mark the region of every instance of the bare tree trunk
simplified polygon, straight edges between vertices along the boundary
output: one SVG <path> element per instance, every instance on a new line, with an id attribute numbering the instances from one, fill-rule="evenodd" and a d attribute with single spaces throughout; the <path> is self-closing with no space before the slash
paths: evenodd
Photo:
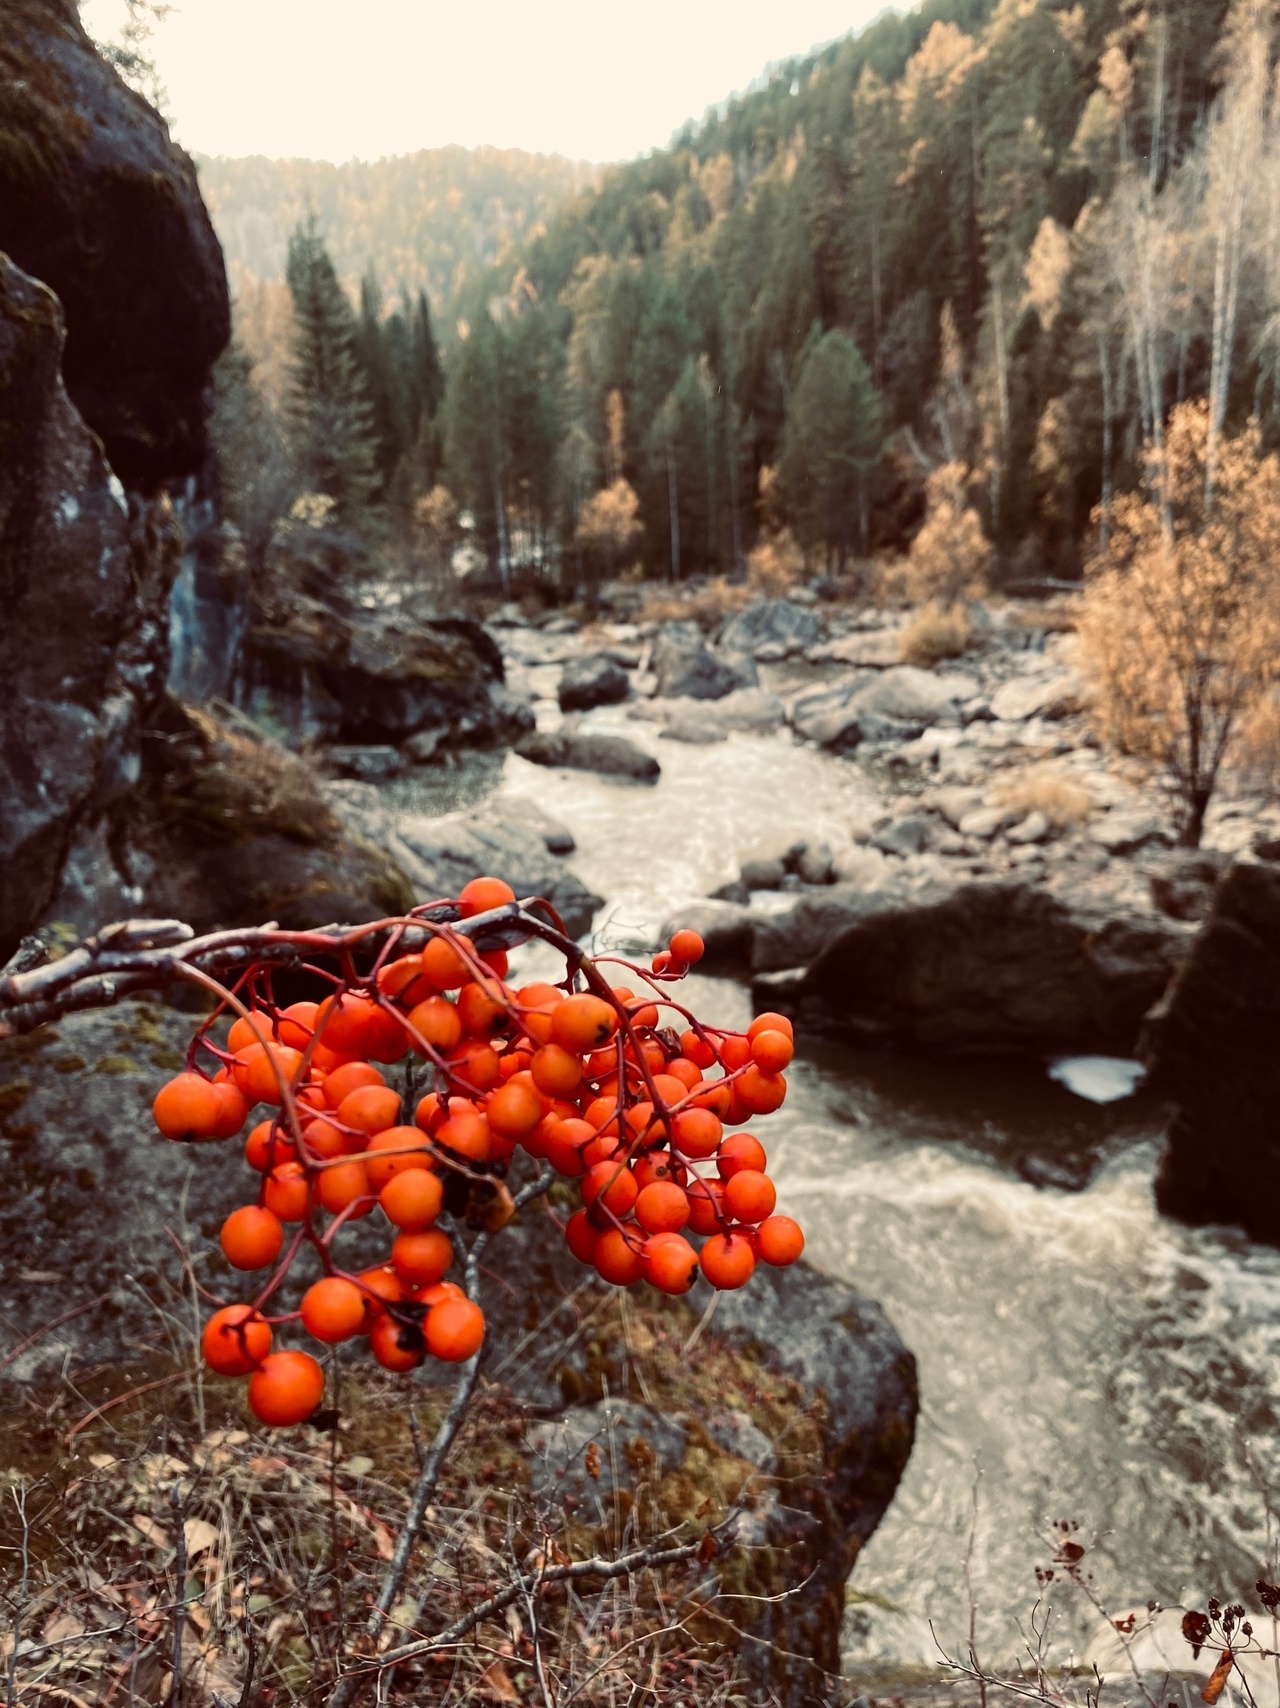
<path id="1" fill-rule="evenodd" d="M 873 325 L 873 378 L 877 390 L 882 389 L 883 381 L 882 338 L 882 294 L 880 247 L 880 223 L 877 217 L 872 223 L 871 237 L 872 301 Z"/>
<path id="2" fill-rule="evenodd" d="M 1158 187 L 1160 174 L 1160 164 L 1163 146 L 1163 128 L 1165 97 L 1165 71 L 1168 29 L 1167 19 L 1162 16 L 1155 22 L 1156 54 L 1153 124 L 1149 163 L 1148 181 L 1150 190 L 1153 196 Z"/>
<path id="3" fill-rule="evenodd" d="M 739 504 L 739 445 L 737 429 L 737 406 L 731 394 L 726 389 L 726 443 L 731 512 L 733 571 L 735 575 L 742 571 L 744 561 Z"/>
<path id="4" fill-rule="evenodd" d="M 1000 436 L 997 465 L 993 472 L 991 485 L 992 503 L 992 535 L 998 535 L 1000 523 L 1001 485 L 1008 452 L 1010 406 L 1005 342 L 1002 288 L 999 279 L 994 279 L 992 287 L 992 299 L 994 315 L 995 347 Z"/>
<path id="5" fill-rule="evenodd" d="M 666 444 L 670 531 L 671 577 L 673 581 L 681 580 L 680 557 L 680 532 L 679 528 L 677 476 L 672 441 L 668 432 Z"/>
<path id="6" fill-rule="evenodd" d="M 1110 517 L 1112 493 L 1113 421 L 1113 404 L 1111 370 L 1107 336 L 1103 330 L 1098 330 L 1097 337 L 1103 397 L 1102 456 L 1099 538 L 1101 551 L 1106 552 L 1109 541 Z"/>

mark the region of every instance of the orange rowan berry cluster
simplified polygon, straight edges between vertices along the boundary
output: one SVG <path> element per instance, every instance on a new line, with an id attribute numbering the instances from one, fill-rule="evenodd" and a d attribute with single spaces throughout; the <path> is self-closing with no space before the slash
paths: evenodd
<path id="1" fill-rule="evenodd" d="M 275 1269 L 253 1303 L 222 1306 L 206 1324 L 202 1346 L 207 1364 L 222 1375 L 247 1376 L 250 1409 L 268 1425 L 302 1422 L 321 1405 L 325 1374 L 310 1353 L 274 1349 L 274 1328 L 295 1321 L 325 1345 L 365 1334 L 375 1360 L 392 1370 L 409 1370 L 429 1356 L 460 1363 L 479 1352 L 486 1328 L 482 1309 L 445 1275 L 456 1259 L 453 1238 L 435 1223 L 445 1211 L 493 1229 L 512 1213 L 504 1178 L 518 1149 L 578 1182 L 582 1206 L 564 1228 L 569 1250 L 616 1286 L 644 1280 L 666 1294 L 686 1293 L 700 1274 L 719 1290 L 745 1285 L 759 1260 L 785 1266 L 801 1256 L 804 1235 L 793 1219 L 777 1214 L 763 1146 L 750 1132 L 725 1132 L 782 1105 L 793 1047 L 790 1021 L 776 1013 L 759 1016 L 745 1034 L 706 1027 L 663 992 L 703 955 L 702 939 L 680 930 L 646 970 L 621 962 L 648 990 L 608 984 L 597 961 L 580 958 L 562 983 L 509 987 L 506 951 L 454 928 L 460 921 L 519 912 L 509 886 L 486 877 L 467 884 L 458 900 L 409 917 L 430 934 L 421 951 L 406 951 L 396 930 L 368 974 L 349 973 L 326 1000 L 275 1007 L 268 979 L 252 968 L 239 982 L 247 1000 L 227 999 L 240 1014 L 219 1046 L 207 1021 L 192 1044 L 191 1064 L 156 1095 L 153 1114 L 162 1135 L 181 1142 L 233 1137 L 257 1103 L 271 1110 L 246 1137 L 245 1162 L 261 1178 L 256 1200 L 230 1213 L 219 1236 L 227 1263 L 243 1271 Z M 339 1269 L 332 1252 L 340 1229 L 378 1209 L 395 1232 L 386 1263 L 353 1273 Z M 269 1319 L 264 1309 L 304 1246 L 318 1254 L 323 1273 L 304 1293 L 299 1311 Z M 417 1101 L 411 1122 L 382 1070 L 409 1054 L 430 1064 L 435 1086 Z"/>

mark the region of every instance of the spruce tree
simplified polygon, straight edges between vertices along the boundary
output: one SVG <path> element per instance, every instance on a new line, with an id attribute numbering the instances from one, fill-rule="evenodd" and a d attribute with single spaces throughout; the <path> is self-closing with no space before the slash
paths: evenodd
<path id="1" fill-rule="evenodd" d="M 841 569 L 864 507 L 866 474 L 878 458 L 883 446 L 882 408 L 869 371 L 856 345 L 846 334 L 814 327 L 798 360 L 777 468 L 777 496 L 800 543 L 838 552 Z"/>
<path id="2" fill-rule="evenodd" d="M 303 489 L 332 497 L 343 520 L 358 520 L 369 507 L 377 481 L 377 444 L 373 409 L 356 353 L 356 321 L 313 218 L 290 239 L 286 276 L 293 302 L 294 318 L 286 403 L 294 455 Z"/>
<path id="3" fill-rule="evenodd" d="M 356 332 L 355 351 L 372 409 L 380 496 L 385 497 L 398 467 L 413 444 L 409 399 L 409 378 L 398 332 L 399 315 L 383 323 L 382 293 L 375 273 L 371 269 L 362 280 L 360 314 Z"/>

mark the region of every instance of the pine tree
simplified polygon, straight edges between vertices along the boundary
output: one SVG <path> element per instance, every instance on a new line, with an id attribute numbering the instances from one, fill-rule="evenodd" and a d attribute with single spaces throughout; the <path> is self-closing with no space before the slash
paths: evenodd
<path id="1" fill-rule="evenodd" d="M 383 323 L 382 293 L 375 273 L 371 269 L 362 281 L 360 314 L 354 346 L 372 408 L 380 495 L 385 497 L 400 463 L 412 446 L 413 434 L 410 419 L 409 393 L 406 354 L 396 347 L 405 341 L 397 335 L 398 315 Z"/>
<path id="2" fill-rule="evenodd" d="M 294 317 L 286 406 L 295 459 L 303 488 L 332 497 L 343 520 L 358 520 L 369 507 L 377 479 L 377 446 L 373 410 L 356 354 L 356 321 L 313 218 L 290 239 L 286 277 L 293 301 Z"/>
<path id="3" fill-rule="evenodd" d="M 865 508 L 865 475 L 879 457 L 883 442 L 881 403 L 864 360 L 851 338 L 837 331 L 822 332 L 815 326 L 800 356 L 782 440 L 775 487 L 779 505 L 802 545 L 838 552 L 841 569 Z"/>

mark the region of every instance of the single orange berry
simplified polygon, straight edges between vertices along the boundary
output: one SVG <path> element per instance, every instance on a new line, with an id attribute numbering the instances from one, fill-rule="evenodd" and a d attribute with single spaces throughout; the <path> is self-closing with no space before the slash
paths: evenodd
<path id="1" fill-rule="evenodd" d="M 697 1160 L 712 1156 L 721 1144 L 723 1135 L 723 1125 L 720 1117 L 709 1109 L 695 1107 L 682 1110 L 672 1121 L 673 1141 L 677 1150 L 686 1157 Z"/>
<path id="2" fill-rule="evenodd" d="M 750 1169 L 742 1169 L 734 1172 L 725 1182 L 724 1207 L 732 1219 L 746 1223 L 759 1223 L 772 1214 L 776 1203 L 776 1189 L 766 1173 Z"/>
<path id="3" fill-rule="evenodd" d="M 464 918 L 501 907 L 517 900 L 515 892 L 508 884 L 497 878 L 489 876 L 483 876 L 470 881 L 464 886 L 459 895 L 460 911 Z"/>
<path id="4" fill-rule="evenodd" d="M 153 1114 L 158 1128 L 165 1138 L 179 1141 L 197 1140 L 213 1135 L 220 1119 L 222 1104 L 217 1088 L 201 1075 L 194 1072 L 182 1072 L 160 1089 L 153 1102 Z"/>
<path id="5" fill-rule="evenodd" d="M 670 940 L 669 949 L 675 959 L 687 965 L 692 965 L 701 959 L 705 951 L 705 942 L 699 933 L 689 928 L 685 928 L 676 932 Z"/>
<path id="6" fill-rule="evenodd" d="M 570 1217 L 565 1229 L 565 1239 L 569 1250 L 579 1261 L 588 1264 L 593 1263 L 600 1232 L 591 1222 L 586 1210 L 578 1210 Z"/>
<path id="7" fill-rule="evenodd" d="M 755 1258 L 752 1242 L 741 1233 L 716 1233 L 707 1239 L 700 1254 L 700 1264 L 705 1277 L 712 1286 L 720 1290 L 733 1290 L 745 1285 L 752 1275 L 755 1265 Z"/>
<path id="8" fill-rule="evenodd" d="M 404 1231 L 420 1232 L 432 1226 L 443 1207 L 443 1183 L 437 1175 L 422 1167 L 414 1167 L 395 1174 L 383 1187 L 379 1195 L 379 1204 L 390 1222 Z"/>
<path id="9" fill-rule="evenodd" d="M 369 1139 L 364 1161 L 371 1189 L 379 1194 L 394 1176 L 411 1169 L 422 1170 L 433 1166 L 427 1140 L 417 1126 L 398 1126 L 388 1128 Z"/>
<path id="10" fill-rule="evenodd" d="M 787 1017 L 779 1013 L 766 1011 L 755 1017 L 748 1029 L 747 1035 L 752 1041 L 763 1031 L 779 1031 L 794 1042 L 794 1031 L 792 1021 Z"/>
<path id="11" fill-rule="evenodd" d="M 415 1031 L 425 1043 L 446 1054 L 456 1048 L 463 1036 L 463 1023 L 457 1007 L 442 995 L 436 994 L 415 1006 L 407 1017 L 408 1026 L 412 1028 L 411 1039 Z M 414 1049 L 419 1055 L 426 1053 L 415 1040 Z"/>
<path id="12" fill-rule="evenodd" d="M 524 1075 L 520 1075 L 509 1080 L 500 1088 L 491 1093 L 486 1103 L 486 1113 L 489 1125 L 496 1134 L 519 1140 L 533 1130 L 543 1118 L 544 1106 L 536 1087 L 531 1083 L 522 1083 Z"/>
<path id="13" fill-rule="evenodd" d="M 594 1263 L 597 1271 L 604 1280 L 618 1286 L 629 1286 L 642 1277 L 642 1265 L 639 1247 L 641 1243 L 634 1233 L 628 1238 L 621 1230 L 610 1228 L 601 1234 L 595 1250 Z"/>
<path id="14" fill-rule="evenodd" d="M 229 1138 L 240 1132 L 247 1117 L 248 1103 L 243 1093 L 230 1077 L 224 1078 L 220 1075 L 214 1083 L 213 1088 L 219 1104 L 219 1116 L 209 1136 L 218 1139 Z"/>
<path id="15" fill-rule="evenodd" d="M 385 964 L 378 972 L 376 982 L 378 990 L 388 997 L 396 997 L 421 974 L 421 954 L 407 954 Z"/>
<path id="16" fill-rule="evenodd" d="M 264 1203 L 268 1209 L 285 1222 L 298 1222 L 304 1219 L 308 1210 L 309 1190 L 307 1175 L 301 1164 L 296 1161 L 279 1164 L 265 1179 L 263 1190 Z"/>
<path id="17" fill-rule="evenodd" d="M 747 1068 L 735 1085 L 736 1096 L 747 1115 L 771 1113 L 780 1107 L 785 1100 L 787 1088 L 786 1081 L 781 1072 L 769 1072 L 753 1064 Z"/>
<path id="18" fill-rule="evenodd" d="M 323 1088 L 328 1107 L 336 1110 L 347 1096 L 361 1087 L 386 1085 L 384 1076 L 367 1061 L 349 1061 L 342 1064 L 326 1075 Z"/>
<path id="19" fill-rule="evenodd" d="M 254 1270 L 268 1266 L 280 1252 L 284 1239 L 284 1230 L 279 1217 L 270 1209 L 256 1205 L 246 1205 L 232 1212 L 223 1223 L 220 1235 L 221 1247 L 229 1263 L 240 1270 Z"/>
<path id="20" fill-rule="evenodd" d="M 650 1235 L 642 1249 L 641 1258 L 644 1279 L 660 1291 L 672 1295 L 680 1295 L 690 1290 L 699 1270 L 698 1254 L 685 1238 L 675 1231 L 660 1231 Z"/>
<path id="21" fill-rule="evenodd" d="M 791 1039 L 781 1032 L 770 1030 L 764 1030 L 756 1035 L 752 1042 L 752 1057 L 756 1066 L 767 1073 L 779 1073 L 789 1065 L 794 1055 L 794 1045 Z"/>
<path id="22" fill-rule="evenodd" d="M 469 1162 L 482 1163 L 493 1159 L 495 1135 L 485 1114 L 474 1105 L 461 1099 L 450 1099 L 451 1114 L 435 1128 L 433 1135 L 436 1142 L 457 1158 Z M 454 1109 L 455 1102 L 461 1107 Z"/>
<path id="23" fill-rule="evenodd" d="M 636 1203 L 638 1191 L 635 1177 L 625 1165 L 612 1161 L 602 1161 L 591 1167 L 584 1176 L 580 1189 L 583 1203 L 588 1209 L 594 1206 L 619 1218 L 625 1217 Z"/>
<path id="24" fill-rule="evenodd" d="M 765 1150 L 759 1140 L 749 1133 L 742 1132 L 729 1136 L 720 1147 L 717 1157 L 717 1170 L 723 1180 L 729 1179 L 735 1173 L 745 1169 L 764 1172 L 767 1162 Z"/>
<path id="25" fill-rule="evenodd" d="M 275 1033 L 270 1019 L 266 1014 L 255 1011 L 250 1018 L 238 1017 L 232 1022 L 227 1039 L 227 1051 L 234 1056 L 243 1049 L 272 1041 Z"/>
<path id="26" fill-rule="evenodd" d="M 432 1228 L 419 1232 L 405 1232 L 398 1235 L 392 1246 L 392 1261 L 396 1273 L 404 1284 L 415 1287 L 430 1285 L 440 1280 L 452 1264 L 454 1254 L 451 1240 L 442 1230 Z"/>
<path id="27" fill-rule="evenodd" d="M 251 1409 L 261 1422 L 274 1426 L 286 1426 L 304 1422 L 318 1409 L 324 1394 L 324 1373 L 317 1361 L 305 1352 L 288 1350 L 267 1355 L 250 1377 L 248 1398 Z"/>
<path id="28" fill-rule="evenodd" d="M 721 1230 L 725 1219 L 723 1207 L 723 1185 L 719 1180 L 690 1179 L 686 1189 L 690 1207 L 689 1227 L 692 1232 L 702 1235 L 707 1235 Z"/>
<path id="29" fill-rule="evenodd" d="M 778 1267 L 787 1266 L 797 1261 L 803 1252 L 805 1244 L 804 1235 L 799 1225 L 790 1217 L 783 1215 L 769 1215 L 756 1229 L 756 1242 L 758 1254 L 763 1261 Z"/>
<path id="30" fill-rule="evenodd" d="M 371 1059 L 389 1064 L 397 1062 L 405 1055 L 410 1046 L 410 1038 L 400 1017 L 398 1011 L 377 1005 L 369 1022 L 366 1052 Z"/>
<path id="31" fill-rule="evenodd" d="M 425 1359 L 426 1347 L 421 1329 L 414 1324 L 402 1323 L 385 1312 L 373 1323 L 369 1338 L 370 1349 L 376 1361 L 385 1368 L 402 1373 L 421 1365 Z"/>
<path id="32" fill-rule="evenodd" d="M 377 1008 L 370 998 L 347 992 L 327 999 L 318 1006 L 315 1018 L 315 1028 L 321 1043 L 331 1050 L 352 1058 L 366 1056 L 370 1022 Z"/>
<path id="33" fill-rule="evenodd" d="M 649 1234 L 677 1233 L 688 1224 L 690 1216 L 689 1194 L 680 1186 L 671 1181 L 656 1181 L 641 1190 L 635 1202 L 635 1217 L 640 1226 Z"/>
<path id="34" fill-rule="evenodd" d="M 618 1017 L 613 1007 L 602 999 L 588 993 L 568 997 L 552 1009 L 551 1017 L 551 1040 L 568 1051 L 580 1055 L 603 1045 L 617 1031 Z"/>
<path id="35" fill-rule="evenodd" d="M 245 1304 L 225 1307 L 216 1312 L 205 1325 L 201 1342 L 202 1354 L 209 1367 L 217 1373 L 230 1376 L 246 1376 L 270 1353 L 273 1332 L 261 1316 Z"/>
<path id="36" fill-rule="evenodd" d="M 265 1173 L 275 1166 L 286 1161 L 296 1160 L 296 1149 L 291 1140 L 273 1117 L 258 1123 L 251 1131 L 245 1143 L 245 1159 L 248 1166 L 260 1173 Z M 309 1138 L 312 1130 L 322 1123 L 312 1123 L 307 1130 Z"/>
<path id="37" fill-rule="evenodd" d="M 481 1307 L 465 1297 L 445 1299 L 431 1308 L 425 1321 L 424 1334 L 428 1350 L 437 1358 L 449 1362 L 464 1362 L 479 1352 L 485 1333 L 485 1320 Z"/>
<path id="38" fill-rule="evenodd" d="M 316 1002 L 300 1001 L 287 1006 L 280 1015 L 278 1033 L 280 1042 L 304 1052 L 314 1035 L 319 1008 Z"/>
<path id="39" fill-rule="evenodd" d="M 441 936 L 432 938 L 422 953 L 422 967 L 423 977 L 431 982 L 438 991 L 459 988 L 474 976 L 459 950 Z"/>
<path id="40" fill-rule="evenodd" d="M 534 1083 L 541 1092 L 552 1097 L 568 1096 L 577 1089 L 583 1077 L 583 1065 L 580 1057 L 553 1043 L 541 1047 L 533 1056 L 530 1067 Z"/>
<path id="41" fill-rule="evenodd" d="M 273 1043 L 265 1046 L 254 1045 L 239 1052 L 234 1059 L 233 1077 L 248 1101 L 280 1105 L 282 1101 L 280 1082 L 291 1087 L 297 1082 L 302 1062 L 302 1053 L 293 1047 Z"/>
<path id="42" fill-rule="evenodd" d="M 345 1126 L 370 1135 L 383 1131 L 395 1125 L 400 1112 L 401 1098 L 390 1086 L 362 1086 L 347 1095 L 337 1109 L 337 1121 Z"/>
<path id="43" fill-rule="evenodd" d="M 357 1209 L 349 1219 L 355 1219 L 371 1210 L 374 1196 L 365 1162 L 356 1158 L 351 1158 L 320 1170 L 316 1177 L 316 1197 L 323 1208 L 336 1214 L 358 1204 L 361 1199 L 369 1200 L 362 1211 Z"/>
<path id="44" fill-rule="evenodd" d="M 683 1056 L 690 1060 L 702 1070 L 712 1067 L 717 1059 L 713 1047 L 691 1028 L 681 1034 L 680 1045 Z"/>
<path id="45" fill-rule="evenodd" d="M 360 1288 L 352 1281 L 334 1275 L 317 1280 L 304 1294 L 301 1303 L 302 1324 L 314 1338 L 326 1343 L 338 1343 L 362 1332 L 366 1322 L 365 1300 Z"/>

